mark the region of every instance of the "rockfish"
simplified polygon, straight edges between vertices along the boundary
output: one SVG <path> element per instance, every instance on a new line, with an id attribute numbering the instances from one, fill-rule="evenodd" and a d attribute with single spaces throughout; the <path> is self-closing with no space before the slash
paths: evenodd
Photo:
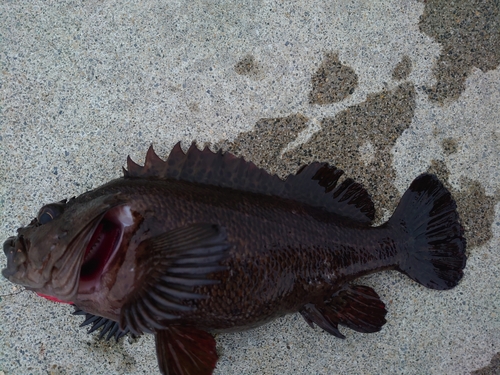
<path id="1" fill-rule="evenodd" d="M 344 338 L 337 326 L 343 325 L 360 332 L 378 332 L 385 323 L 386 307 L 372 288 L 350 283 L 356 278 L 378 271 L 396 269 L 428 288 L 443 290 L 455 287 L 464 274 L 466 244 L 453 197 L 434 175 L 424 174 L 416 178 L 404 194 L 392 217 L 381 226 L 373 226 L 374 206 L 366 190 L 351 179 L 341 179 L 343 171 L 323 163 L 312 163 L 283 180 L 230 153 L 201 151 L 193 144 L 185 154 L 177 143 L 166 161 L 161 160 L 150 147 L 143 167 L 128 158 L 124 176 L 77 197 L 44 206 L 29 225 L 18 229 L 17 236 L 9 237 L 3 246 L 8 262 L 1 274 L 9 280 L 52 300 L 74 304 L 94 330 L 102 326 L 101 335 L 118 338 L 129 332 L 134 335 L 149 333 L 155 334 L 159 370 L 164 374 L 211 374 L 218 359 L 213 333 L 249 329 L 289 313 L 299 312 L 311 327 L 315 324 L 332 335 Z"/>

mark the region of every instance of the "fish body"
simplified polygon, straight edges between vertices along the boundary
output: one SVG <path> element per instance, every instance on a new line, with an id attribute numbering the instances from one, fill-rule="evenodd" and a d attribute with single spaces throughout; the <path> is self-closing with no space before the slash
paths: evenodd
<path id="1" fill-rule="evenodd" d="M 154 180 L 145 184 L 143 180 L 116 180 L 106 186 L 96 190 L 83 199 L 94 199 L 99 196 L 119 193 L 129 211 L 138 213 L 130 231 L 130 240 L 122 242 L 124 259 L 116 258 L 115 262 L 121 266 L 117 278 L 105 276 L 116 271 L 112 268 L 103 275 L 104 283 L 97 288 L 80 292 L 73 302 L 83 310 L 118 321 L 122 303 L 128 296 L 129 290 L 121 286 L 133 283 L 140 271 L 136 259 L 147 254 L 147 248 L 139 248 L 143 241 L 180 227 L 187 227 L 195 223 L 209 223 L 225 228 L 227 240 L 232 245 L 221 265 L 228 268 L 217 273 L 218 284 L 198 288 L 195 292 L 209 297 L 192 301 L 196 309 L 182 315 L 182 323 L 200 326 L 210 330 L 223 330 L 237 327 L 254 326 L 278 316 L 298 311 L 305 303 L 323 301 L 325 294 L 332 293 L 348 281 L 375 270 L 394 266 L 398 255 L 396 242 L 390 247 L 385 247 L 392 233 L 390 228 L 361 225 L 355 222 L 347 223 L 316 208 L 285 199 L 255 194 L 243 194 L 236 190 L 176 181 Z M 103 297 L 95 299 L 100 292 Z"/>
<path id="2" fill-rule="evenodd" d="M 143 168 L 129 160 L 123 177 L 70 200 L 44 206 L 35 220 L 3 244 L 8 263 L 3 275 L 8 279 L 46 296 L 75 304 L 91 323 L 105 325 L 103 331 L 118 337 L 126 332 L 155 334 L 160 372 L 171 374 L 211 374 L 217 360 L 215 342 L 210 333 L 240 330 L 254 327 L 289 313 L 300 312 L 310 326 L 315 324 L 337 337 L 344 337 L 338 329 L 339 323 L 361 332 L 377 332 L 385 322 L 386 307 L 372 288 L 350 283 L 360 276 L 387 269 L 397 269 L 423 285 L 436 289 L 450 289 L 462 278 L 466 260 L 463 233 L 452 196 L 433 175 L 422 175 L 413 182 L 390 220 L 377 228 L 371 225 L 374 215 L 373 204 L 367 193 L 360 185 L 349 179 L 339 182 L 343 172 L 326 164 L 313 163 L 283 181 L 230 154 L 215 153 L 192 146 L 185 155 L 178 144 L 164 163 L 150 148 Z"/>

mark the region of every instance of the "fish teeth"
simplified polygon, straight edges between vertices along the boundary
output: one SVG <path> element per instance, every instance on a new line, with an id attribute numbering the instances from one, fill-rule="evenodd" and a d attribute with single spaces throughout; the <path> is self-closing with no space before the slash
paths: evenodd
<path id="1" fill-rule="evenodd" d="M 97 250 L 103 242 L 104 238 L 104 234 L 101 233 L 98 237 L 94 243 L 90 248 L 90 249 L 84 258 L 84 263 L 93 258 L 93 257 L 96 253 Z"/>

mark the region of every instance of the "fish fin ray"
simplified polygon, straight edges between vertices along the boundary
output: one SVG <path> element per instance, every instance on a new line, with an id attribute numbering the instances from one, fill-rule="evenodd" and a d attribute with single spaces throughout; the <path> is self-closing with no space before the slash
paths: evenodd
<path id="1" fill-rule="evenodd" d="M 90 329 L 86 332 L 90 334 L 102 326 L 101 331 L 97 339 L 103 339 L 107 332 L 107 335 L 105 339 L 107 342 L 111 337 L 115 337 L 116 341 L 130 332 L 128 326 L 123 329 L 120 328 L 118 322 L 102 317 L 88 313 L 82 310 L 75 306 L 75 311 L 71 314 L 76 315 L 85 315 L 85 321 L 79 326 L 82 327 L 88 325 L 92 325 Z M 134 337 L 136 335 L 131 335 Z"/>
<path id="2" fill-rule="evenodd" d="M 192 301 L 203 299 L 209 297 L 194 290 L 198 287 L 206 287 L 220 282 L 213 275 L 228 268 L 221 263 L 229 256 L 230 245 L 227 239 L 225 228 L 212 224 L 200 223 L 178 228 L 144 241 L 138 247 L 136 253 L 136 275 L 135 286 L 121 309 L 120 324 L 123 328 L 127 325 L 132 333 L 137 334 L 144 332 L 154 332 L 169 326 L 183 314 L 193 311 L 195 307 Z"/>
<path id="3" fill-rule="evenodd" d="M 313 323 L 317 325 L 325 331 L 341 339 L 345 339 L 345 336 L 339 331 L 338 326 L 338 322 L 328 318 L 324 313 L 313 304 L 306 304 L 300 312 L 303 317 L 310 326 L 314 327 Z"/>
<path id="4" fill-rule="evenodd" d="M 117 323 L 110 320 L 107 320 L 107 321 L 104 325 L 98 337 L 99 340 L 101 340 L 105 335 L 107 333 L 115 327 L 116 324 Z"/>
<path id="5" fill-rule="evenodd" d="M 83 327 L 92 324 L 93 327 L 97 322 L 99 320 L 103 318 L 98 316 L 84 313 L 86 314 L 86 318 L 85 321 L 80 324 L 80 327 Z"/>
<path id="6" fill-rule="evenodd" d="M 119 326 L 118 324 L 114 324 L 109 330 L 108 334 L 105 339 L 107 341 L 109 341 L 111 337 L 113 337 L 117 335 L 117 331 L 119 330 Z"/>
<path id="7" fill-rule="evenodd" d="M 366 286 L 346 284 L 329 298 L 320 304 L 307 304 L 300 312 L 309 325 L 314 323 L 329 333 L 340 338 L 346 338 L 338 329 L 339 324 L 346 326 L 356 331 L 364 333 L 371 333 L 379 331 L 386 322 L 385 318 L 386 312 L 384 303 L 380 299 L 376 292 L 371 288 Z"/>
<path id="8" fill-rule="evenodd" d="M 398 269 L 417 282 L 429 288 L 443 290 L 450 289 L 457 285 L 462 277 L 466 262 L 466 241 L 463 236 L 464 231 L 461 225 L 455 202 L 450 193 L 443 185 L 436 176 L 429 174 L 422 174 L 414 180 L 403 196 L 396 210 L 387 225 L 398 231 L 407 239 L 401 249 Z"/>
<path id="9" fill-rule="evenodd" d="M 159 368 L 162 374 L 189 375 L 210 375 L 215 367 L 218 357 L 216 350 L 216 342 L 212 335 L 205 331 L 191 327 L 179 326 L 170 326 L 163 330 L 157 331 L 155 335 L 156 347 Z"/>
<path id="10" fill-rule="evenodd" d="M 370 196 L 364 187 L 360 184 L 355 182 L 351 179 L 345 179 L 333 192 L 333 198 L 332 209 L 337 214 L 341 216 L 346 217 L 355 221 L 370 224 L 373 220 L 375 216 L 375 210 L 373 202 Z"/>
<path id="11" fill-rule="evenodd" d="M 253 163 L 247 161 L 228 152 L 213 152 L 207 147 L 200 151 L 194 142 L 185 154 L 178 142 L 173 148 L 166 161 L 161 160 L 151 146 L 147 152 L 145 164 L 141 167 L 127 157 L 127 169 L 124 169 L 124 178 L 149 178 L 172 179 L 198 183 L 275 196 L 298 201 L 348 218 L 359 222 L 372 223 L 375 214 L 374 205 L 367 191 L 360 185 L 351 180 L 347 180 L 337 186 L 338 181 L 344 172 L 336 167 L 323 163 L 315 162 L 303 167 L 295 174 L 290 175 L 284 180 L 258 167 Z"/>
<path id="12" fill-rule="evenodd" d="M 109 320 L 105 318 L 101 318 L 101 319 L 96 320 L 94 324 L 92 326 L 88 331 L 88 333 L 91 333 L 104 326 L 109 322 Z M 104 327 L 103 329 L 105 329 Z"/>

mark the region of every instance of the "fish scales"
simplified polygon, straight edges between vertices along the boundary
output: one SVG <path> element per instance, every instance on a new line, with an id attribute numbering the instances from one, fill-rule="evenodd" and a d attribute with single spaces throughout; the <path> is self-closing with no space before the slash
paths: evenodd
<path id="1" fill-rule="evenodd" d="M 223 263 L 231 270 L 218 274 L 220 284 L 201 288 L 198 292 L 211 298 L 195 301 L 196 310 L 188 317 L 183 317 L 182 323 L 198 324 L 207 329 L 220 331 L 237 326 L 255 326 L 278 316 L 297 311 L 305 303 L 321 300 L 327 292 L 333 293 L 339 286 L 368 272 L 393 266 L 397 255 L 395 242 L 388 250 L 383 242 L 390 238 L 390 229 L 365 225 L 325 214 L 322 210 L 289 200 L 251 193 L 243 194 L 236 190 L 176 181 L 117 180 L 78 199 L 91 200 L 99 196 L 118 193 L 134 212 L 142 213 L 142 230 L 129 240 L 137 244 L 142 242 L 144 229 L 150 237 L 195 222 L 215 223 L 226 227 L 229 242 L 233 244 L 229 258 Z M 95 306 L 85 301 L 74 300 L 75 304 L 88 312 L 118 320 L 119 316 L 104 312 L 102 301 Z"/>

